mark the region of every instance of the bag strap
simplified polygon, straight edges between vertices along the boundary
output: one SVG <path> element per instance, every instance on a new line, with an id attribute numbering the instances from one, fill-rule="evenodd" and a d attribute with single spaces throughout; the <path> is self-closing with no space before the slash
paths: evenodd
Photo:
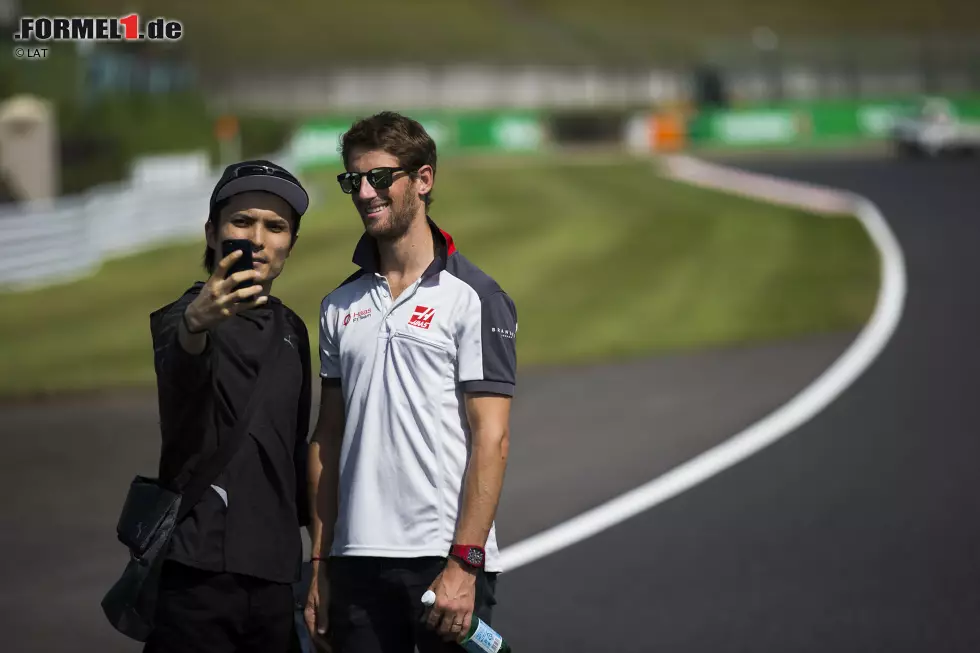
<path id="1" fill-rule="evenodd" d="M 243 412 L 239 416 L 228 437 L 222 438 L 215 453 L 198 466 L 189 480 L 182 486 L 178 481 L 178 487 L 182 496 L 177 516 L 178 524 L 201 499 L 206 491 L 231 460 L 245 438 L 246 433 L 258 405 L 262 403 L 261 399 L 272 378 L 271 370 L 276 357 L 276 350 L 281 341 L 282 319 L 280 305 L 272 303 L 273 328 L 270 334 L 270 340 L 260 360 L 259 372 Z"/>

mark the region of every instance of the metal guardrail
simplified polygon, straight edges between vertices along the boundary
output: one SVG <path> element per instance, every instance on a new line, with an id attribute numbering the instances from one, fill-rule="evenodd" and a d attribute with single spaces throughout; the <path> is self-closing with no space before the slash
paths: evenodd
<path id="1" fill-rule="evenodd" d="M 68 198 L 46 206 L 40 205 L 14 210 L 0 211 L 0 280 L 5 290 L 24 290 L 75 279 L 95 272 L 106 259 L 203 233 L 209 197 L 216 179 L 206 179 L 189 186 L 169 186 L 165 185 L 100 188 L 84 195 Z"/>
<path id="2" fill-rule="evenodd" d="M 203 236 L 209 199 L 220 170 L 191 182 L 121 183 L 97 187 L 86 193 L 49 202 L 0 209 L 0 291 L 21 291 L 74 280 L 96 272 L 106 260 L 166 244 Z M 290 166 L 284 155 L 262 157 Z"/>

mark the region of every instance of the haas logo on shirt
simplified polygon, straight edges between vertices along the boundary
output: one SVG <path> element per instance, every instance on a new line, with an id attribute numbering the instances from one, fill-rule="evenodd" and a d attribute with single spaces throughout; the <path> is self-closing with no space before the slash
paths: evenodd
<path id="1" fill-rule="evenodd" d="M 409 322 L 409 325 L 425 329 L 429 329 L 434 313 L 434 309 L 419 305 L 416 308 Z"/>
<path id="2" fill-rule="evenodd" d="M 372 312 L 370 308 L 366 309 L 360 310 L 355 310 L 346 314 L 343 320 L 343 325 L 345 326 L 352 322 L 356 322 L 368 318 Z"/>

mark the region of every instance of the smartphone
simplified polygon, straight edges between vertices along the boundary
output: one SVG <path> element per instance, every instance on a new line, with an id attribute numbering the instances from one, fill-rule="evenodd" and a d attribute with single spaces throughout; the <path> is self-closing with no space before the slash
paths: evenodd
<path id="1" fill-rule="evenodd" d="M 250 240 L 246 239 L 228 239 L 221 242 L 222 250 L 221 256 L 222 260 L 236 250 L 243 250 L 243 255 L 233 263 L 228 272 L 226 278 L 238 272 L 253 269 L 253 246 Z M 233 290 L 235 291 L 255 285 L 254 280 L 248 280 L 237 285 Z"/>

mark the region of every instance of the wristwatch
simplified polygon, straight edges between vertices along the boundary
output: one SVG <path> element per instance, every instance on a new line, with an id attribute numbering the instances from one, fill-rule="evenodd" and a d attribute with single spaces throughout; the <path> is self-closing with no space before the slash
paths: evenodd
<path id="1" fill-rule="evenodd" d="M 459 559 L 466 565 L 472 568 L 481 569 L 484 567 L 485 559 L 485 551 L 483 547 L 472 545 L 467 545 L 455 544 L 451 546 L 450 555 Z"/>

